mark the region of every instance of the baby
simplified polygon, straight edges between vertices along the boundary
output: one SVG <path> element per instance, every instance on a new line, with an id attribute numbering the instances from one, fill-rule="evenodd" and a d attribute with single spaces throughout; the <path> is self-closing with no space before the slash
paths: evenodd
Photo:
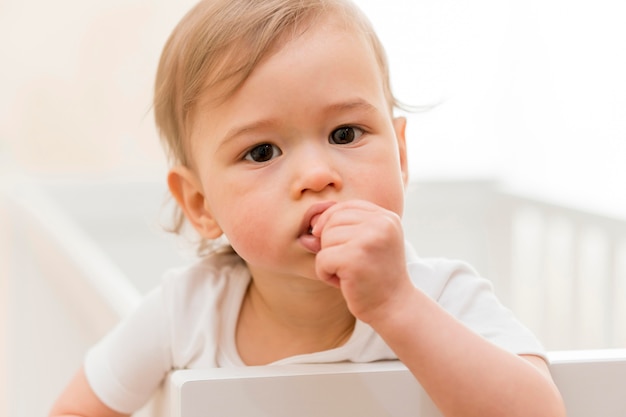
<path id="1" fill-rule="evenodd" d="M 350 361 L 357 362 L 398 359 L 405 364 L 445 416 L 565 416 L 560 396 L 552 382 L 540 344 L 495 298 L 488 283 L 462 262 L 419 259 L 404 239 L 401 222 L 408 171 L 405 141 L 405 119 L 392 115 L 397 103 L 391 91 L 385 53 L 368 20 L 349 0 L 203 0 L 181 20 L 164 48 L 155 84 L 155 118 L 172 161 L 167 183 L 184 217 L 200 235 L 208 252 L 195 265 L 168 272 L 135 312 L 89 351 L 83 366 L 56 403 L 50 415 L 127 416 L 143 405 L 172 369 Z M 209 245 L 224 235 L 228 241 L 227 249 Z"/>

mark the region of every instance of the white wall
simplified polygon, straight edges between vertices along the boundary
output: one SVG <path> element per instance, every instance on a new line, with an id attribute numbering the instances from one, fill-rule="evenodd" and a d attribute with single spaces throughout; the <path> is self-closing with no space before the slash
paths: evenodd
<path id="1" fill-rule="evenodd" d="M 31 172 L 74 174 L 78 172 L 99 173 L 115 171 L 123 174 L 162 173 L 164 164 L 150 112 L 152 85 L 160 51 L 173 26 L 194 2 L 190 1 L 109 0 L 101 1 L 63 0 L 57 2 L 38 0 L 5 0 L 0 5 L 0 48 L 3 52 L 0 81 L 0 153 L 4 153 L 3 164 L 17 166 Z"/>
<path id="2" fill-rule="evenodd" d="M 410 117 L 412 176 L 498 176 L 539 194 L 581 206 L 626 217 L 626 76 L 626 24 L 626 4 L 620 0 L 477 0 L 469 2 L 450 0 L 389 1 L 357 0 L 372 18 L 388 48 L 392 66 L 394 85 L 400 98 L 411 103 L 442 102 L 440 106 L 431 113 Z"/>

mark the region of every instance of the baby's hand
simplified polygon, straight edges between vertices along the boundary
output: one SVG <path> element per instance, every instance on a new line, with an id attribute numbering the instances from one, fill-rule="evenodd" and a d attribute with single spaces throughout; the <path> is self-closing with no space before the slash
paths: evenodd
<path id="1" fill-rule="evenodd" d="M 321 248 L 316 257 L 316 271 L 319 278 L 324 281 L 340 288 L 350 310 L 356 317 L 365 322 L 370 322 L 393 307 L 393 301 L 411 286 L 406 267 L 402 226 L 398 215 L 366 201 L 354 200 L 335 204 L 324 212 L 313 227 L 312 234 L 320 238 Z"/>

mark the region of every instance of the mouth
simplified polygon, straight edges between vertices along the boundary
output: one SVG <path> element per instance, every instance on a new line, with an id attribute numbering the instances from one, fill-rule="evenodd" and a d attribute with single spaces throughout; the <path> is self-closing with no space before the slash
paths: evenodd
<path id="1" fill-rule="evenodd" d="M 321 247 L 321 243 L 319 237 L 312 235 L 313 228 L 324 211 L 336 203 L 328 200 L 327 202 L 316 203 L 308 209 L 303 217 L 301 225 L 298 239 L 301 245 L 307 250 L 312 253 L 316 253 L 320 251 Z"/>
<path id="2" fill-rule="evenodd" d="M 314 204 L 306 211 L 303 217 L 300 229 L 300 235 L 312 235 L 313 228 L 317 222 L 320 216 L 330 207 L 336 203 L 332 201 L 326 201 Z"/>

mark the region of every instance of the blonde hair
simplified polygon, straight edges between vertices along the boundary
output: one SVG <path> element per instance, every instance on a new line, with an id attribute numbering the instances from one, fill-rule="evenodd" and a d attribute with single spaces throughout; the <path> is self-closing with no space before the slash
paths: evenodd
<path id="1" fill-rule="evenodd" d="M 198 100 L 208 92 L 212 100 L 225 100 L 241 86 L 260 61 L 275 48 L 304 32 L 319 19 L 331 15 L 340 16 L 347 26 L 363 33 L 370 44 L 379 64 L 385 91 L 391 109 L 400 105 L 391 92 L 388 65 L 384 49 L 368 19 L 350 0 L 202 0 L 183 17 L 170 36 L 164 47 L 159 64 L 155 83 L 154 110 L 156 124 L 171 164 L 190 166 L 188 135 Z M 184 222 L 184 215 L 178 210 L 173 231 L 180 232 Z"/>

